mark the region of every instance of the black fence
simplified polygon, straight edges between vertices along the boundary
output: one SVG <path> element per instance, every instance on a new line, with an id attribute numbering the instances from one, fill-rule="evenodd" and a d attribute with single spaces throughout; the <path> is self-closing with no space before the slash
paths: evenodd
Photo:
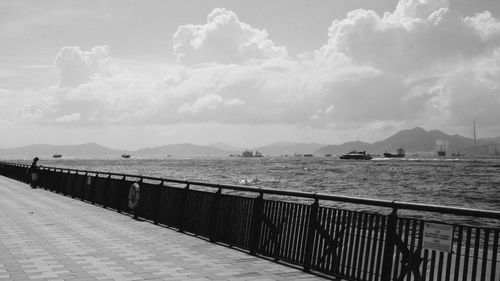
<path id="1" fill-rule="evenodd" d="M 46 167 L 40 167 L 38 185 L 45 189 L 120 212 L 131 213 L 127 206 L 129 189 L 133 182 L 140 181 L 140 202 L 133 215 L 160 224 L 205 237 L 211 241 L 231 245 L 246 250 L 250 253 L 269 257 L 302 267 L 305 272 L 312 271 L 349 280 L 367 280 L 372 281 L 405 280 L 500 281 L 499 237 L 500 212 L 428 205 L 301 192 L 295 192 L 273 189 L 225 185 L 124 174 Z M 401 210 L 410 210 L 420 213 L 436 213 L 476 220 L 476 225 L 445 221 L 433 221 L 397 214 Z M 0 174 L 24 182 L 29 182 L 27 171 L 28 166 L 14 163 L 0 162 Z M 380 210 L 376 212 L 357 211 L 336 207 L 337 202 L 371 206 Z M 482 219 L 490 223 L 481 224 Z"/>

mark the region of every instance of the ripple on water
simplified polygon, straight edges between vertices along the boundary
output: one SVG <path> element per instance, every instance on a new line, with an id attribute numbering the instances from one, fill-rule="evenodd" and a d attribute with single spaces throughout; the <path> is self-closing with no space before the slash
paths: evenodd
<path id="1" fill-rule="evenodd" d="M 232 184 L 245 184 L 282 189 L 328 193 L 332 194 L 424 203 L 484 209 L 497 210 L 500 202 L 500 159 L 481 161 L 448 161 L 437 159 L 427 159 L 392 161 L 346 161 L 313 157 L 308 160 L 282 157 L 257 159 L 229 158 L 192 158 L 144 159 L 111 159 L 106 160 L 82 159 L 44 160 L 41 164 L 47 166 L 69 167 L 80 169 L 149 175 L 178 179 L 203 180 L 215 183 Z"/>

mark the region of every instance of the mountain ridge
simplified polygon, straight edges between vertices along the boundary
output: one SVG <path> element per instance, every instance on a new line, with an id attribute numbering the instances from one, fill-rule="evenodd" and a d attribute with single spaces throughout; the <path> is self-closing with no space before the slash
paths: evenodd
<path id="1" fill-rule="evenodd" d="M 405 149 L 407 153 L 433 153 L 441 148 L 436 144 L 441 143 L 446 144 L 445 150 L 450 154 L 465 151 L 470 154 L 474 143 L 473 139 L 457 135 L 450 135 L 438 130 L 427 131 L 419 127 L 402 130 L 380 141 L 370 143 L 359 141 L 351 141 L 336 145 L 328 145 L 317 143 L 278 142 L 265 146 L 260 146 L 250 150 L 256 150 L 267 156 L 272 156 L 304 154 L 327 155 L 325 154 L 339 155 L 354 150 L 364 150 L 372 154 L 387 152 L 394 152 L 401 147 Z M 209 156 L 221 157 L 232 155 L 241 155 L 242 149 L 223 143 L 218 143 L 211 145 L 199 145 L 187 143 L 170 144 L 159 146 L 142 148 L 135 150 L 114 149 L 92 142 L 74 145 L 35 144 L 13 148 L 0 148 L 0 157 L 23 158 L 32 158 L 36 156 L 44 158 L 50 158 L 55 154 L 60 154 L 64 157 L 98 157 L 118 158 L 123 154 L 129 154 L 133 157 L 145 158 L 184 157 Z M 484 146 L 493 145 L 493 154 L 500 150 L 500 137 L 477 140 L 477 146 L 483 146 L 482 152 L 489 153 L 490 148 L 485 150 Z"/>
<path id="2" fill-rule="evenodd" d="M 37 144 L 36 144 L 13 148 L 0 148 L 0 156 L 6 156 L 26 158 L 38 156 L 39 157 L 51 157 L 56 154 L 60 154 L 66 157 L 110 157 L 116 155 L 129 154 L 132 152 L 128 150 L 114 149 L 95 143 L 83 143 L 85 144 L 69 145 Z"/>
<path id="3" fill-rule="evenodd" d="M 449 135 L 441 131 L 437 130 L 426 131 L 419 127 L 411 129 L 402 130 L 387 138 L 373 143 L 354 142 L 350 142 L 338 145 L 328 145 L 316 151 L 319 154 L 342 154 L 352 150 L 363 150 L 373 154 L 380 154 L 386 152 L 395 152 L 399 148 L 403 148 L 407 153 L 431 154 L 441 149 L 446 151 L 448 154 L 457 153 L 464 149 L 469 150 L 474 144 L 475 140 L 458 135 Z M 495 142 L 480 139 L 476 141 L 478 145 L 482 145 L 495 144 Z"/>

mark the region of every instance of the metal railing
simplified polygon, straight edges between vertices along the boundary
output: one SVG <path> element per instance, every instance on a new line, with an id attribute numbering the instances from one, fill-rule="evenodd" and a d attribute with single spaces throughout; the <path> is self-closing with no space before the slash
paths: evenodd
<path id="1" fill-rule="evenodd" d="M 264 188 L 228 185 L 125 174 L 51 167 L 41 167 L 38 172 L 39 187 L 120 212 L 132 213 L 127 207 L 128 194 L 131 183 L 139 180 L 141 187 L 140 203 L 132 215 L 204 237 L 213 242 L 218 242 L 245 249 L 250 253 L 269 257 L 300 266 L 307 272 L 312 271 L 349 280 L 367 280 L 372 281 L 407 280 L 500 281 L 499 232 L 500 212 L 410 203 Z M 494 224 L 476 225 L 407 217 L 397 214 L 400 209 L 485 219 Z M 0 162 L 0 174 L 24 182 L 29 182 L 26 165 L 4 162 Z M 337 202 L 366 205 L 381 208 L 376 212 L 365 212 L 336 207 Z M 437 236 L 432 233 L 441 228 L 447 229 Z M 302 200 L 283 200 L 283 196 Z"/>

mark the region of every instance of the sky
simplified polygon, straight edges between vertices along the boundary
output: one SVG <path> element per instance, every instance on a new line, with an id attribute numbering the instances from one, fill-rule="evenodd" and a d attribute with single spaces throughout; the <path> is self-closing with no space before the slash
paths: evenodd
<path id="1" fill-rule="evenodd" d="M 93 142 L 113 148 L 134 149 L 178 143 L 209 144 L 224 143 L 240 147 L 253 147 L 279 142 L 296 142 L 334 144 L 358 140 L 368 142 L 379 141 L 401 130 L 419 127 L 472 137 L 472 123 L 476 122 L 478 137 L 500 137 L 500 1 L 494 0 L 278 0 L 274 1 L 206 0 L 111 0 L 107 1 L 39 0 L 24 1 L 2 0 L 0 7 L 0 147 L 7 148 L 40 143 L 53 144 L 77 144 Z"/>

